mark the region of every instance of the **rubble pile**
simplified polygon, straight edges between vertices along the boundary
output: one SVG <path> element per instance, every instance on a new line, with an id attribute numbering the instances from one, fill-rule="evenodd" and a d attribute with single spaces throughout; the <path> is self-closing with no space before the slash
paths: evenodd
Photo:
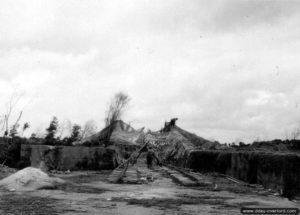
<path id="1" fill-rule="evenodd" d="M 39 169 L 31 167 L 27 167 L 27 168 L 21 170 L 5 178 L 0 181 L 0 187 L 12 191 L 31 191 L 40 189 L 45 188 L 53 188 L 59 184 L 61 184 L 65 182 L 63 180 L 58 178 L 50 177 L 44 172 Z"/>

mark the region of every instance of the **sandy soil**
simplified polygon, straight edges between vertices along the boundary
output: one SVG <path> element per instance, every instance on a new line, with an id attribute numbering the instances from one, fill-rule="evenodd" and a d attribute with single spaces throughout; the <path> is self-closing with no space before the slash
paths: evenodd
<path id="1" fill-rule="evenodd" d="M 174 215 L 181 214 L 240 214 L 241 207 L 300 207 L 300 203 L 294 202 L 284 198 L 277 196 L 273 193 L 258 187 L 254 188 L 234 183 L 222 178 L 211 175 L 204 175 L 202 180 L 209 180 L 213 184 L 205 186 L 189 187 L 182 186 L 176 183 L 162 171 L 158 169 L 150 171 L 155 180 L 146 184 L 112 184 L 107 181 L 110 171 L 94 172 L 73 172 L 69 174 L 53 174 L 57 177 L 64 179 L 67 183 L 54 189 L 42 190 L 26 192 L 16 192 L 0 191 L 0 214 L 33 215 L 68 214 L 82 214 L 95 215 L 101 214 L 150 215 L 170 214 Z"/>

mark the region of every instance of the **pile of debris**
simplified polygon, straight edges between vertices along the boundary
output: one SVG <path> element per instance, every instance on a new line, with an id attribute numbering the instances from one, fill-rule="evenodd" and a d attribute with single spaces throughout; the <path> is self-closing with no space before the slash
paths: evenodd
<path id="1" fill-rule="evenodd" d="M 31 167 L 27 167 L 27 168 L 21 170 L 5 178 L 0 181 L 0 187 L 1 187 L 10 191 L 31 191 L 40 189 L 45 188 L 53 188 L 60 184 L 64 183 L 64 181 L 63 180 L 58 178 L 50 177 L 44 172 L 39 169 Z"/>

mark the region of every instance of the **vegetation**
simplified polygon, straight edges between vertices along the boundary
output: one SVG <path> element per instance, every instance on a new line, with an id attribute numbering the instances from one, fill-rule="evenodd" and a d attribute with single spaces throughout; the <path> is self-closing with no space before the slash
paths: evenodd
<path id="1" fill-rule="evenodd" d="M 130 101 L 130 97 L 126 94 L 122 92 L 118 92 L 120 93 L 115 94 L 110 103 L 107 111 L 106 112 L 105 123 L 105 127 L 109 129 L 107 133 L 106 134 L 105 141 L 105 145 L 106 147 L 109 143 L 111 135 L 114 129 L 114 123 L 118 120 L 120 120 L 127 106 Z"/>
<path id="2" fill-rule="evenodd" d="M 115 96 L 113 97 L 106 113 L 105 122 L 105 127 L 106 127 L 113 124 L 116 121 L 120 119 L 124 112 L 124 111 L 128 104 L 130 100 L 130 97 L 126 94 L 122 92 L 118 92 L 120 93 L 115 94 Z"/>
<path id="3" fill-rule="evenodd" d="M 82 129 L 81 136 L 81 138 L 79 139 L 83 139 L 88 137 L 96 133 L 97 131 L 97 127 L 95 121 L 91 120 L 87 121 L 84 125 Z"/>
<path id="4" fill-rule="evenodd" d="M 72 145 L 73 142 L 79 140 L 81 137 L 81 126 L 77 124 L 74 124 L 72 128 L 72 132 L 70 136 L 70 137 L 67 138 L 67 145 Z"/>
<path id="5" fill-rule="evenodd" d="M 51 121 L 49 127 L 46 129 L 47 133 L 45 139 L 45 144 L 50 145 L 54 145 L 55 141 L 56 143 L 56 139 L 55 137 L 58 127 L 58 121 L 57 117 L 54 116 Z"/>

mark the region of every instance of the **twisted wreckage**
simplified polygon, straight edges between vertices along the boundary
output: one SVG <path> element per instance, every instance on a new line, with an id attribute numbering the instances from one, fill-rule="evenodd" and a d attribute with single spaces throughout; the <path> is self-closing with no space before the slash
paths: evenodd
<path id="1" fill-rule="evenodd" d="M 215 172 L 252 184 L 260 184 L 267 188 L 275 189 L 281 194 L 288 197 L 300 194 L 300 157 L 298 152 L 278 152 L 262 150 L 246 150 L 227 147 L 217 142 L 213 142 L 186 131 L 176 125 L 176 118 L 165 124 L 164 128 L 156 132 L 144 132 L 143 129 L 136 130 L 129 125 L 120 120 L 92 136 L 74 143 L 75 146 L 22 145 L 21 150 L 21 160 L 29 166 L 39 166 L 41 162 L 45 163 L 48 169 L 65 170 L 82 170 L 120 169 L 117 179 L 120 179 L 130 164 L 134 164 L 139 156 L 143 157 L 145 145 L 150 146 L 154 149 L 159 160 L 165 165 L 171 165 L 176 168 L 188 169 L 199 172 Z"/>

